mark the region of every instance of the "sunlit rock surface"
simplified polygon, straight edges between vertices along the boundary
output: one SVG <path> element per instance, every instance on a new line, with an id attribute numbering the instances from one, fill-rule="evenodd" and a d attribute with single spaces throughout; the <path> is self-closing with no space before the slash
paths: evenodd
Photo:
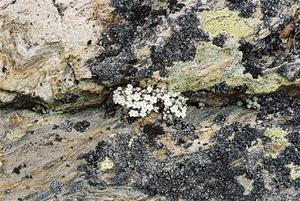
<path id="1" fill-rule="evenodd" d="M 170 0 L 166 1 L 154 0 L 1 0 L 0 8 L 0 200 L 66 200 L 186 200 L 190 201 L 207 200 L 229 201 L 252 200 L 300 200 L 300 105 L 299 80 L 300 29 L 299 2 L 282 0 Z M 114 89 L 128 85 L 144 88 L 148 86 L 165 88 L 170 91 L 179 91 L 187 98 L 188 109 L 186 118 L 164 121 L 160 113 L 152 113 L 144 118 L 129 118 L 126 109 L 113 103 L 112 94 Z"/>

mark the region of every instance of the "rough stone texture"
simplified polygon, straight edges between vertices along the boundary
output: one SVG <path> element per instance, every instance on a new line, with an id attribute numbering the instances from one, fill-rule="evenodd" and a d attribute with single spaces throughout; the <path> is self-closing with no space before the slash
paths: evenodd
<path id="1" fill-rule="evenodd" d="M 38 0 L 1 0 L 0 8 L 0 200 L 66 200 L 185 200 L 189 201 L 204 200 L 232 201 L 249 200 L 300 200 L 300 145 L 299 40 L 300 21 L 298 1 L 276 0 L 167 0 Z M 187 118 L 164 122 L 160 113 L 154 113 L 144 118 L 129 118 L 125 110 L 112 102 L 112 90 L 129 83 L 136 87 L 165 87 L 170 90 L 179 91 L 188 99 Z"/>
<path id="2" fill-rule="evenodd" d="M 56 1 L 47 0 L 38 2 L 34 1 L 1 1 L 0 6 L 0 29 L 1 33 L 0 42 L 1 49 L 0 56 L 1 60 L 0 65 L 0 87 L 1 93 L 8 93 L 16 98 L 0 98 L 1 104 L 10 103 L 17 99 L 17 97 L 25 97 L 32 98 L 32 101 L 47 105 L 49 108 L 56 106 L 56 102 L 64 98 L 66 93 L 71 93 L 80 96 L 79 100 L 93 104 L 95 98 L 90 99 L 90 96 L 97 96 L 97 102 L 101 101 L 105 92 L 103 86 L 91 83 L 86 79 L 91 78 L 91 74 L 88 68 L 85 64 L 88 59 L 95 57 L 101 48 L 96 45 L 101 31 L 103 31 L 105 22 L 110 16 L 110 11 L 109 2 L 101 1 Z"/>

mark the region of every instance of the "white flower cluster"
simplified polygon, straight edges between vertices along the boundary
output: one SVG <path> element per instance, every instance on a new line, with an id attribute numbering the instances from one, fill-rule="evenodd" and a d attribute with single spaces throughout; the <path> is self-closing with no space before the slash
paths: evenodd
<path id="1" fill-rule="evenodd" d="M 258 98 L 254 96 L 252 99 L 250 98 L 246 100 L 247 106 L 247 108 L 260 109 L 260 107 L 261 107 L 257 101 L 258 101 Z"/>
<path id="2" fill-rule="evenodd" d="M 144 117 L 148 115 L 152 112 L 159 112 L 161 106 L 163 110 L 163 119 L 172 119 L 173 117 L 184 118 L 186 115 L 187 106 L 186 108 L 186 98 L 182 97 L 179 92 L 168 92 L 163 89 L 153 89 L 150 85 L 146 89 L 142 89 L 138 87 L 134 88 L 132 85 L 128 84 L 126 88 L 119 87 L 114 91 L 113 96 L 113 101 L 117 104 L 119 104 L 129 109 L 129 117 Z"/>

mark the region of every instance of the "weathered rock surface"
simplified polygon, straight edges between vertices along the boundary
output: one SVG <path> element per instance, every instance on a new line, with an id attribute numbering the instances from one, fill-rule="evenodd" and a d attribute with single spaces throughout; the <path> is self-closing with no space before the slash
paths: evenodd
<path id="1" fill-rule="evenodd" d="M 44 1 L 2 1 L 0 5 L 0 12 L 1 18 L 0 22 L 1 32 L 0 42 L 1 48 L 0 58 L 1 58 L 0 69 L 0 87 L 1 93 L 5 93 L 4 97 L 0 99 L 2 105 L 16 101 L 20 102 L 19 98 L 27 97 L 31 102 L 43 104 L 49 108 L 55 107 L 59 105 L 77 102 L 88 104 L 94 104 L 101 101 L 105 93 L 105 88 L 100 84 L 94 84 L 90 81 L 91 75 L 90 71 L 85 64 L 89 59 L 95 57 L 101 48 L 96 45 L 101 32 L 104 30 L 105 22 L 110 16 L 110 11 L 109 2 L 101 1 L 50 1 L 46 0 Z M 11 97 L 6 99 L 7 93 Z"/>
<path id="2" fill-rule="evenodd" d="M 0 6 L 0 200 L 182 200 L 300 200 L 300 102 L 299 84 L 300 22 L 298 1 L 272 0 L 181 0 L 42 0 L 38 1 L 2 0 Z M 112 102 L 112 92 L 115 88 L 129 83 L 136 87 L 165 87 L 173 91 L 180 91 L 188 100 L 188 110 L 186 119 L 177 119 L 167 122 L 162 120 L 161 114 L 154 113 L 144 118 L 130 118 L 124 109 Z"/>

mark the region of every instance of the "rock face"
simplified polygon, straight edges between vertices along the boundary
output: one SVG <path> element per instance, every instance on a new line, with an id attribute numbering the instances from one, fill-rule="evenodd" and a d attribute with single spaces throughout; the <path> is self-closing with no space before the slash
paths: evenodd
<path id="1" fill-rule="evenodd" d="M 33 99 L 29 102 L 39 103 L 48 108 L 60 109 L 59 105 L 79 102 L 87 104 L 94 104 L 101 101 L 105 93 L 105 88 L 100 84 L 95 84 L 90 81 L 91 75 L 90 71 L 85 63 L 91 58 L 96 56 L 100 50 L 100 47 L 96 45 L 101 32 L 104 29 L 105 19 L 110 16 L 108 2 L 102 1 L 97 2 L 89 1 L 51 1 L 45 0 L 38 3 L 35 1 L 2 1 L 0 6 L 1 20 L 1 37 L 0 41 L 1 47 L 1 60 L 0 87 L 1 93 L 5 93 L 0 100 L 2 105 L 14 102 L 19 102 L 18 98 L 23 99 Z M 11 98 L 4 98 L 7 96 L 11 96 Z M 73 107 L 68 105 L 66 108 Z"/>
<path id="2" fill-rule="evenodd" d="M 299 85 L 300 21 L 298 1 L 272 0 L 167 0 L 38 0 L 1 0 L 0 5 L 0 177 L 0 200 L 200 200 L 300 200 L 300 135 L 299 131 L 300 101 Z M 186 118 L 163 121 L 161 111 L 155 112 L 144 118 L 130 118 L 125 108 L 115 104 L 112 99 L 113 90 L 128 84 L 142 88 L 152 87 L 181 92 L 187 98 L 188 109 Z"/>

